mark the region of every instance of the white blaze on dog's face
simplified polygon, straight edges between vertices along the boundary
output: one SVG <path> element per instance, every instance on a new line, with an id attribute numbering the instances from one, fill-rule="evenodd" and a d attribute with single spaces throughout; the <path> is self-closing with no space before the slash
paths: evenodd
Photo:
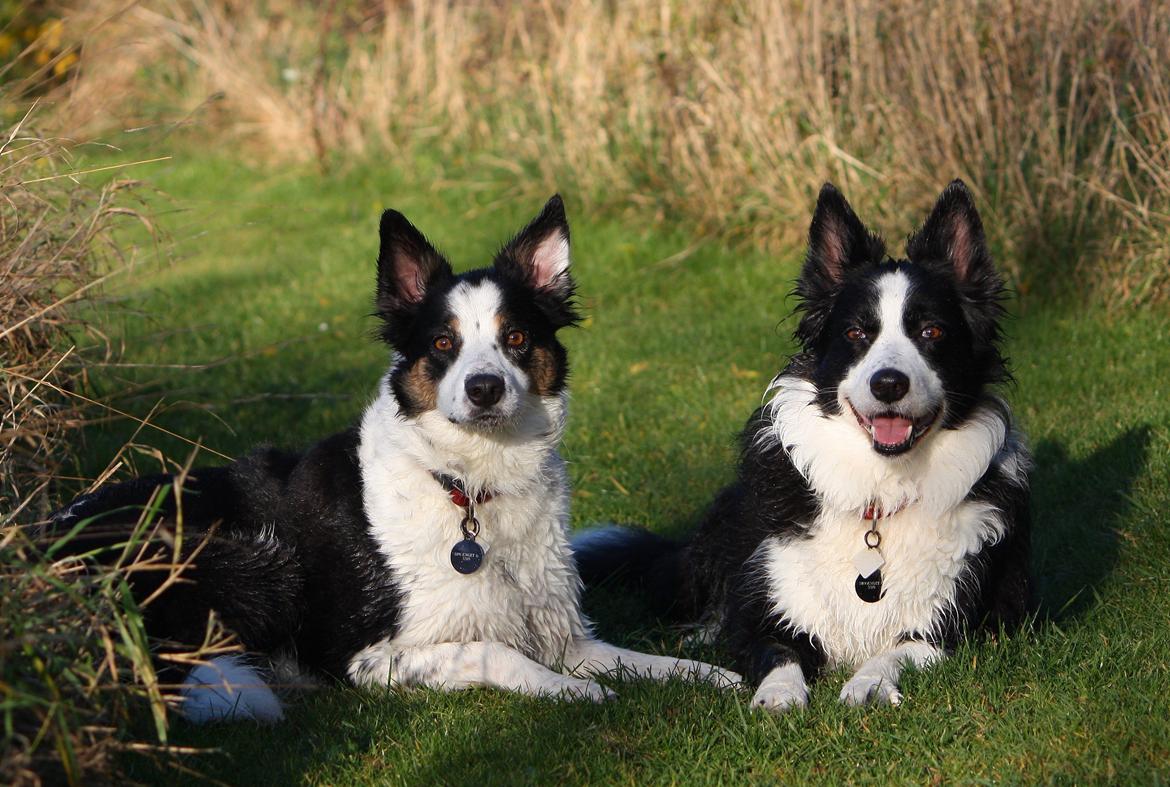
<path id="1" fill-rule="evenodd" d="M 859 357 L 838 385 L 838 398 L 844 410 L 852 412 L 862 427 L 870 434 L 875 451 L 892 454 L 908 449 L 935 422 L 945 406 L 945 394 L 941 378 L 908 330 L 917 332 L 919 342 L 925 330 L 929 334 L 941 329 L 933 324 L 920 329 L 908 313 L 912 283 L 908 275 L 894 269 L 871 281 L 873 303 L 859 313 L 846 331 L 846 340 L 863 346 Z"/>
<path id="2" fill-rule="evenodd" d="M 969 193 L 958 181 L 945 190 L 923 228 L 908 241 L 909 260 L 888 259 L 882 240 L 867 230 L 835 188 L 825 185 L 810 230 L 809 252 L 798 287 L 803 315 L 796 335 L 804 347 L 807 373 L 818 389 L 818 405 L 829 415 L 850 414 L 878 453 L 892 457 L 910 450 L 935 426 L 958 422 L 968 413 L 985 382 L 996 382 L 1004 373 L 1003 360 L 996 349 L 999 282 L 985 248 L 981 225 Z"/>
<path id="3" fill-rule="evenodd" d="M 447 294 L 447 307 L 451 316 L 443 335 L 450 335 L 453 357 L 437 386 L 437 407 L 451 423 L 491 426 L 506 423 L 516 416 L 530 390 L 531 384 L 528 373 L 522 366 L 522 359 L 511 351 L 509 339 L 519 344 L 527 340 L 525 333 L 511 324 L 504 308 L 503 293 L 493 281 L 486 280 L 476 283 L 460 282 Z"/>
<path id="4" fill-rule="evenodd" d="M 378 298 L 379 314 L 384 320 L 383 336 L 399 353 L 390 380 L 401 412 L 409 417 L 436 410 L 449 422 L 479 430 L 504 430 L 522 421 L 527 407 L 539 405 L 541 398 L 562 395 L 568 370 L 565 350 L 555 336 L 558 329 L 574 322 L 568 228 L 560 198 L 552 198 L 539 216 L 499 251 L 492 266 L 455 276 L 444 258 L 399 214 L 388 211 L 383 219 Z"/>

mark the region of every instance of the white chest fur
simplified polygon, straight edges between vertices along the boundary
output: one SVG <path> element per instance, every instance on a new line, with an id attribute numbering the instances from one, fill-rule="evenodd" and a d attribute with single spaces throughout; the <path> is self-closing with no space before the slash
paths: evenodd
<path id="1" fill-rule="evenodd" d="M 363 422 L 361 453 L 364 505 L 381 552 L 394 575 L 401 597 L 399 624 L 392 645 L 405 647 L 448 642 L 501 642 L 547 665 L 556 662 L 569 638 L 586 633 L 578 611 L 579 582 L 568 545 L 568 485 L 563 463 L 555 449 L 555 434 L 542 451 L 527 442 L 515 448 L 484 447 L 484 455 L 460 457 L 456 466 L 447 457 L 427 455 L 434 443 L 420 426 L 396 418 L 386 393 L 368 411 Z M 479 542 L 486 550 L 484 562 L 476 572 L 464 576 L 452 568 L 450 549 L 462 538 L 459 527 L 463 512 L 430 474 L 430 470 L 456 473 L 475 488 L 491 488 L 500 493 L 476 509 L 481 528 Z M 491 467 L 502 466 L 510 485 L 489 476 Z"/>
<path id="2" fill-rule="evenodd" d="M 854 585 L 858 573 L 851 559 L 863 546 L 863 537 L 870 524 L 852 513 L 823 512 L 806 537 L 783 542 L 774 538 L 763 543 L 756 558 L 767 577 L 776 615 L 785 619 L 793 628 L 815 638 L 828 656 L 830 666 L 843 665 L 856 666 L 870 657 L 896 646 L 903 635 L 913 633 L 930 634 L 952 609 L 967 559 L 984 545 L 1002 537 L 1003 522 L 993 506 L 973 502 L 961 504 L 940 516 L 929 514 L 920 506 L 913 506 L 880 523 L 882 553 L 886 562 L 882 569 L 884 598 L 871 604 L 858 597 Z"/>
<path id="3" fill-rule="evenodd" d="M 850 414 L 826 415 L 814 404 L 816 389 L 810 381 L 781 375 L 770 386 L 774 396 L 767 408 L 773 424 L 759 438 L 780 444 L 817 495 L 822 510 L 804 538 L 782 541 L 774 538 L 763 542 L 755 557 L 770 586 L 776 614 L 819 641 L 832 664 L 855 665 L 897 645 L 903 634 L 932 634 L 952 611 L 969 556 L 1003 536 L 1005 525 L 1001 513 L 989 504 L 966 501 L 973 487 L 995 461 L 1010 483 L 1023 483 L 1028 459 L 1019 437 L 1010 430 L 1006 407 L 986 405 L 976 409 L 960 429 L 938 429 L 905 457 L 878 456 Z M 871 604 L 856 594 L 857 570 L 853 563 L 870 523 L 860 517 L 869 504 L 900 512 L 880 523 L 884 598 Z"/>

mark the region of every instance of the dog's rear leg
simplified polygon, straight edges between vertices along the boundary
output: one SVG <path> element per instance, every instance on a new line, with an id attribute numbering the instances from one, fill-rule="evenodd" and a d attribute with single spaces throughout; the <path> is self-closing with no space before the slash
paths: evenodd
<path id="1" fill-rule="evenodd" d="M 924 668 L 944 658 L 945 654 L 941 649 L 927 642 L 910 640 L 866 660 L 845 685 L 840 695 L 840 701 L 845 704 L 855 706 L 870 704 L 900 704 L 902 697 L 899 690 L 899 681 L 902 671 L 908 664 L 920 668 Z"/>
<path id="2" fill-rule="evenodd" d="M 380 685 L 425 686 L 442 690 L 458 690 L 481 686 L 499 688 L 530 695 L 601 701 L 614 697 L 612 692 L 594 681 L 567 676 L 555 672 L 502 643 L 493 642 L 440 643 L 430 645 L 402 647 L 383 642 L 366 648 L 351 659 L 348 670 L 349 678 L 357 685 Z"/>
<path id="3" fill-rule="evenodd" d="M 283 717 L 281 703 L 266 682 L 263 673 L 243 655 L 229 655 L 218 657 L 197 666 L 191 671 L 181 686 L 182 703 L 179 710 L 190 721 L 197 724 L 225 721 L 248 720 L 269 723 L 280 721 Z"/>
<path id="4" fill-rule="evenodd" d="M 674 677 L 692 677 L 708 681 L 720 687 L 730 687 L 743 681 L 739 674 L 704 662 L 647 654 L 617 647 L 592 638 L 579 638 L 572 641 L 565 654 L 565 666 L 574 674 L 586 674 L 595 675 L 611 672 L 628 672 L 641 677 L 664 680 Z"/>

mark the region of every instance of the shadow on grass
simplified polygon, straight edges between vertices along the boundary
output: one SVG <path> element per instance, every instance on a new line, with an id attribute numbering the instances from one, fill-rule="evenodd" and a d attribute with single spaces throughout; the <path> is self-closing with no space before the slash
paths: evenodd
<path id="1" fill-rule="evenodd" d="M 433 746 L 426 757 L 409 776 L 410 781 L 421 784 L 529 784 L 587 782 L 606 778 L 596 770 L 612 771 L 616 763 L 645 760 L 649 754 L 639 734 L 631 734 L 629 720 L 623 707 L 606 708 L 579 703 L 559 703 L 551 701 L 519 701 L 496 708 L 488 727 L 475 724 L 449 725 L 441 746 Z"/>
<path id="2" fill-rule="evenodd" d="M 199 726 L 177 720 L 171 731 L 171 741 L 177 748 L 170 752 L 124 755 L 123 760 L 132 781 L 150 784 L 304 784 L 307 774 L 319 772 L 323 763 L 340 763 L 376 749 L 380 730 L 407 725 L 412 709 L 388 691 L 382 698 L 337 683 L 325 690 L 288 698 L 285 705 L 286 717 L 275 726 L 245 722 Z"/>
<path id="3" fill-rule="evenodd" d="M 445 694 L 422 690 L 405 693 L 356 690 L 339 686 L 293 703 L 285 720 L 274 726 L 242 724 L 199 727 L 181 724 L 173 730 L 176 745 L 200 750 L 183 754 L 124 757 L 131 778 L 145 783 L 194 784 L 404 783 L 415 784 L 527 784 L 610 781 L 620 772 L 648 759 L 655 744 L 640 721 L 647 697 L 691 691 L 683 688 L 661 689 L 639 683 L 617 684 L 621 698 L 602 704 L 529 699 L 492 691 L 475 690 Z M 719 705 L 732 700 L 699 689 Z"/>
<path id="4" fill-rule="evenodd" d="M 1063 445 L 1052 442 L 1041 442 L 1035 450 L 1035 468 L 1032 475 L 1033 545 L 1033 565 L 1039 593 L 1041 619 L 1066 620 L 1082 615 L 1094 602 L 1097 588 L 1111 572 L 1118 559 L 1119 537 L 1118 528 L 1130 513 L 1132 487 L 1147 465 L 1151 432 L 1148 425 L 1129 429 L 1082 459 L 1070 457 Z"/>

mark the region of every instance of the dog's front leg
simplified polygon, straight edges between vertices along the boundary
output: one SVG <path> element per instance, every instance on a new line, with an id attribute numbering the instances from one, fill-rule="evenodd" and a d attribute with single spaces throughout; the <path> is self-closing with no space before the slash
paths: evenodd
<path id="1" fill-rule="evenodd" d="M 824 665 L 825 655 L 807 633 L 800 632 L 776 617 L 770 591 L 762 582 L 765 573 L 757 569 L 757 564 L 749 561 L 743 568 L 743 575 L 734 581 L 725 609 L 722 634 L 732 652 L 736 654 L 736 665 L 744 674 L 747 681 L 758 686 L 751 700 L 751 707 L 778 714 L 806 707 L 808 703 L 808 680 Z"/>
<path id="2" fill-rule="evenodd" d="M 728 687 L 740 683 L 742 679 L 738 674 L 704 662 L 647 654 L 617 647 L 590 637 L 581 637 L 571 641 L 564 658 L 565 667 L 574 674 L 598 675 L 613 672 L 628 672 L 636 676 L 664 680 L 674 677 L 692 677 L 705 680 L 721 687 Z"/>
<path id="3" fill-rule="evenodd" d="M 771 637 L 761 637 L 742 654 L 749 677 L 760 681 L 750 706 L 778 714 L 806 707 L 808 703 L 808 689 L 800 654 L 795 646 L 781 643 Z"/>
<path id="4" fill-rule="evenodd" d="M 502 643 L 494 642 L 466 642 L 402 647 L 388 643 L 378 643 L 363 650 L 351 660 L 348 672 L 354 683 L 360 685 L 424 686 L 442 690 L 458 690 L 482 686 L 500 688 L 529 695 L 601 701 L 614 697 L 614 693 L 594 681 L 567 676 L 553 671 Z"/>
<path id="5" fill-rule="evenodd" d="M 899 679 L 904 668 L 909 664 L 921 669 L 936 663 L 945 657 L 944 651 L 932 644 L 918 640 L 908 640 L 891 649 L 872 657 L 864 662 L 845 685 L 840 695 L 840 701 L 846 705 L 857 706 L 869 704 L 900 704 L 902 697 L 899 688 Z"/>

